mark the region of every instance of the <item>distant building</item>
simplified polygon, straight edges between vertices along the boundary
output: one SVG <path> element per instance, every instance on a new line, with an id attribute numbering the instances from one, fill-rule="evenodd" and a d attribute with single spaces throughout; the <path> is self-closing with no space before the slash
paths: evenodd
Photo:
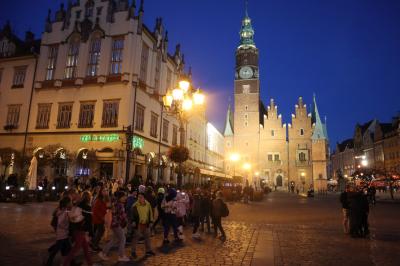
<path id="1" fill-rule="evenodd" d="M 40 44 L 40 40 L 36 40 L 32 32 L 26 32 L 25 39 L 22 40 L 13 33 L 10 23 L 8 21 L 0 32 L 0 114 L 0 147 L 11 147 L 21 152 L 26 149 L 28 126 L 34 79 Z M 8 170 L 13 171 L 13 169 Z"/>
<path id="2" fill-rule="evenodd" d="M 361 172 L 365 170 L 372 170 L 378 172 L 389 174 L 400 174 L 400 126 L 399 128 L 400 115 L 393 118 L 391 123 L 382 123 L 375 119 L 363 124 L 356 124 L 353 139 L 349 139 L 337 144 L 335 151 L 331 154 L 332 176 L 337 180 L 339 172 L 345 177 L 349 177 L 356 172 Z"/>

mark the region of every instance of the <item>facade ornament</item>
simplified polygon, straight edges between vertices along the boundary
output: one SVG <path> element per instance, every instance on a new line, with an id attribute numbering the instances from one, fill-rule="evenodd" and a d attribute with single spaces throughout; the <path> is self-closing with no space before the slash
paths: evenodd
<path id="1" fill-rule="evenodd" d="M 48 10 L 48 15 L 46 19 L 45 26 L 45 32 L 50 33 L 52 30 L 51 15 L 51 9 Z"/>
<path id="2" fill-rule="evenodd" d="M 133 0 L 130 7 L 129 8 L 128 13 L 127 20 L 132 19 L 134 19 L 135 15 L 136 5 L 136 0 Z"/>
<path id="3" fill-rule="evenodd" d="M 60 8 L 61 9 L 57 11 L 55 15 L 55 20 L 56 22 L 60 22 L 64 21 L 65 17 L 65 13 L 66 13 L 64 9 L 64 5 L 65 4 L 61 3 Z"/>
<path id="4" fill-rule="evenodd" d="M 143 22 L 144 6 L 144 2 L 145 1 L 141 0 L 139 10 L 138 21 L 138 25 L 137 34 L 142 34 L 143 26 Z"/>

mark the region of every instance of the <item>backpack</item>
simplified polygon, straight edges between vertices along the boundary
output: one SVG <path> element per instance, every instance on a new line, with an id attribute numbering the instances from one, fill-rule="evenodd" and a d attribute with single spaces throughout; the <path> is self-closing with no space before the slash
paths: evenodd
<path id="1" fill-rule="evenodd" d="M 57 212 L 58 208 L 56 209 L 55 209 L 52 215 L 52 218 L 50 223 L 51 227 L 55 230 L 53 231 L 56 231 L 58 223 L 58 219 Z"/>
<path id="2" fill-rule="evenodd" d="M 225 217 L 229 216 L 229 210 L 226 203 L 221 200 L 221 217 Z"/>

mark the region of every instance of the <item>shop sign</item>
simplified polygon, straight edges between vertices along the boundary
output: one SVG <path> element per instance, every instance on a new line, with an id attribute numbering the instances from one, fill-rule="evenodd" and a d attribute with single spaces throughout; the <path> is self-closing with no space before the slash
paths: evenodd
<path id="1" fill-rule="evenodd" d="M 80 137 L 80 141 L 83 142 L 115 142 L 119 140 L 119 135 L 117 134 L 98 135 L 97 135 L 92 134 L 88 135 L 81 135 Z"/>
<path id="2" fill-rule="evenodd" d="M 136 148 L 143 149 L 144 145 L 144 141 L 143 138 L 142 138 L 138 136 L 133 136 L 132 141 L 132 146 L 134 150 Z"/>

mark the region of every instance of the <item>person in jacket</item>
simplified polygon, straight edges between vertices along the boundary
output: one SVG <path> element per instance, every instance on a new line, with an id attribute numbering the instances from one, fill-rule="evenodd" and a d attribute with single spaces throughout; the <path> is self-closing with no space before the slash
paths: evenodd
<path id="1" fill-rule="evenodd" d="M 132 240 L 132 246 L 131 255 L 133 258 L 137 258 L 136 251 L 136 246 L 139 238 L 143 237 L 144 239 L 146 254 L 146 256 L 151 256 L 156 254 L 151 250 L 150 230 L 153 219 L 153 209 L 150 204 L 145 198 L 145 195 L 142 193 L 138 193 L 138 200 L 133 204 L 132 209 L 132 216 L 133 214 L 132 221 L 133 221 L 132 225 L 135 230 L 134 236 Z"/>
<path id="2" fill-rule="evenodd" d="M 84 229 L 85 219 L 83 215 L 82 209 L 79 205 L 81 198 L 80 194 L 75 190 L 71 190 L 69 194 L 72 200 L 73 205 L 69 214 L 69 220 L 70 224 L 69 229 L 73 239 L 74 244 L 71 250 L 68 255 L 64 261 L 63 266 L 69 266 L 74 257 L 78 252 L 81 248 L 83 251 L 86 263 L 90 266 L 93 265 L 92 262 L 91 257 L 89 253 L 89 245 L 87 240 L 85 231 Z"/>
<path id="3" fill-rule="evenodd" d="M 350 227 L 350 233 L 352 237 L 360 237 L 361 235 L 360 229 L 361 225 L 362 207 L 362 193 L 359 191 L 352 191 L 348 194 L 349 206 Z"/>
<path id="4" fill-rule="evenodd" d="M 105 214 L 106 216 L 108 206 L 106 205 L 110 202 L 108 202 L 108 195 L 109 193 L 107 188 L 103 187 L 104 188 L 101 188 L 95 201 L 94 202 L 92 209 L 92 216 L 93 232 L 94 236 L 92 240 L 92 246 L 93 250 L 97 251 L 101 250 L 99 246 L 100 241 L 104 234 L 105 230 Z"/>
<path id="5" fill-rule="evenodd" d="M 176 201 L 176 205 L 177 209 L 176 212 L 178 231 L 178 235 L 179 239 L 183 240 L 184 238 L 183 232 L 184 220 L 185 215 L 186 217 L 187 211 L 187 207 L 189 202 L 189 198 L 186 193 L 182 191 L 177 193 Z"/>
<path id="6" fill-rule="evenodd" d="M 340 200 L 342 207 L 343 220 L 342 221 L 344 233 L 347 234 L 349 233 L 349 204 L 348 195 L 350 191 L 350 185 L 347 185 L 345 191 L 341 193 L 340 198 Z"/>
<path id="7" fill-rule="evenodd" d="M 212 216 L 214 228 L 214 236 L 217 237 L 218 235 L 218 230 L 219 230 L 221 234 L 220 239 L 223 241 L 227 240 L 226 239 L 226 235 L 222 225 L 222 223 L 223 209 L 226 205 L 223 200 L 223 196 L 221 191 L 216 192 L 216 198 L 213 202 L 212 207 Z"/>
<path id="8" fill-rule="evenodd" d="M 137 196 L 138 198 L 137 192 L 134 188 L 133 190 L 131 186 L 129 192 L 127 199 L 127 201 L 125 206 L 125 210 L 128 218 L 127 233 L 127 242 L 130 243 L 131 243 L 133 236 L 134 230 L 132 227 L 132 207 L 137 201 Z"/>
<path id="9" fill-rule="evenodd" d="M 157 199 L 157 214 L 158 212 L 157 218 L 153 224 L 152 227 L 152 231 L 155 232 L 156 227 L 159 222 L 161 221 L 162 225 L 164 225 L 165 213 L 161 206 L 163 201 L 165 197 L 165 189 L 162 187 L 161 186 L 158 190 Z"/>
<path id="10" fill-rule="evenodd" d="M 196 239 L 199 239 L 200 237 L 200 233 L 199 235 L 198 230 L 200 223 L 200 217 L 202 213 L 201 208 L 201 190 L 200 188 L 196 188 L 195 192 L 192 199 L 192 206 L 191 211 L 192 209 L 193 228 L 192 237 Z"/>
<path id="11" fill-rule="evenodd" d="M 172 227 L 176 243 L 181 241 L 178 236 L 177 223 L 176 212 L 177 210 L 176 199 L 177 194 L 176 190 L 172 188 L 168 190 L 168 194 L 163 201 L 161 206 L 165 214 L 164 229 L 164 239 L 163 244 L 168 244 L 169 242 L 168 238 L 170 227 Z"/>
<path id="12" fill-rule="evenodd" d="M 127 225 L 127 219 L 125 211 L 126 194 L 121 191 L 115 192 L 115 201 L 112 208 L 112 212 L 111 229 L 113 233 L 113 238 L 108 242 L 106 244 L 103 249 L 98 255 L 101 259 L 105 261 L 109 260 L 108 256 L 107 256 L 109 252 L 112 247 L 118 245 L 118 256 L 119 254 L 118 261 L 121 262 L 127 262 L 131 260 L 125 254 L 125 248 L 126 238 L 125 234 L 124 229 Z"/>
<path id="13" fill-rule="evenodd" d="M 78 206 L 82 209 L 82 213 L 84 217 L 84 220 L 83 229 L 87 235 L 88 236 L 92 239 L 94 235 L 93 236 L 92 217 L 91 198 L 91 193 L 88 191 L 84 191 L 82 194 L 82 198 Z"/>
<path id="14" fill-rule="evenodd" d="M 56 243 L 54 244 L 48 249 L 49 255 L 48 259 L 45 266 L 49 266 L 53 265 L 53 261 L 58 252 L 60 251 L 63 258 L 67 256 L 71 249 L 71 245 L 69 237 L 69 220 L 68 213 L 72 206 L 71 199 L 68 197 L 64 197 L 59 201 L 59 206 L 55 214 L 57 218 L 56 235 Z"/>
<path id="15" fill-rule="evenodd" d="M 207 226 L 207 232 L 209 233 L 211 232 L 210 223 L 211 206 L 212 204 L 211 197 L 208 191 L 203 191 L 201 195 L 201 212 L 200 216 L 201 230 L 203 233 L 205 230 L 204 228 L 206 223 Z"/>

